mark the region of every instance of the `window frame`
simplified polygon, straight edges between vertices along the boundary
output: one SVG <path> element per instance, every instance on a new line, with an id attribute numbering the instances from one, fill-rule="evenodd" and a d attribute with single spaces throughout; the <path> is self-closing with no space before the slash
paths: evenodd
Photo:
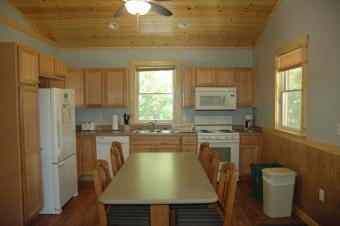
<path id="1" fill-rule="evenodd" d="M 138 85 L 138 74 L 137 69 L 145 67 L 146 68 L 174 68 L 174 76 L 173 87 L 174 91 L 173 116 L 173 120 L 157 120 L 157 125 L 169 125 L 181 122 L 180 121 L 181 113 L 181 101 L 180 86 L 181 88 L 180 81 L 180 69 L 178 61 L 134 61 L 130 63 L 130 77 L 131 81 L 130 90 L 130 101 L 131 125 L 144 125 L 148 124 L 151 120 L 138 120 L 138 98 L 139 92 L 138 94 L 139 89 Z"/>
<path id="2" fill-rule="evenodd" d="M 307 35 L 302 38 L 287 44 L 284 46 L 275 50 L 274 55 L 274 78 L 275 84 L 274 88 L 275 96 L 275 111 L 274 123 L 275 129 L 285 132 L 300 136 L 305 136 L 305 114 L 306 92 L 306 87 L 307 65 L 307 55 L 308 41 L 309 37 Z M 291 127 L 283 126 L 282 113 L 281 115 L 282 109 L 282 83 L 281 79 L 280 72 L 290 70 L 296 68 L 298 68 L 301 67 L 302 74 L 301 75 L 301 112 L 300 129 L 296 129 Z M 290 67 L 280 71 L 280 66 L 279 61 L 281 56 L 282 56 L 293 52 L 301 48 L 302 57 L 301 62 L 293 65 Z"/>

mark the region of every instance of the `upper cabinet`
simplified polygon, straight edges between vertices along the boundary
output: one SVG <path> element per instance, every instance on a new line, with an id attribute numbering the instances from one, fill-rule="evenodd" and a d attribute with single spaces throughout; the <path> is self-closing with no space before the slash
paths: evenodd
<path id="1" fill-rule="evenodd" d="M 18 49 L 19 71 L 19 82 L 22 84 L 30 84 L 34 85 L 38 84 L 38 54 L 37 50 L 33 49 L 23 46 L 19 45 Z"/>
<path id="2" fill-rule="evenodd" d="M 195 101 L 195 87 L 237 87 L 237 105 L 241 107 L 252 107 L 254 103 L 254 68 L 187 68 L 184 73 L 182 86 L 183 88 L 183 107 L 194 107 Z"/>
<path id="3" fill-rule="evenodd" d="M 103 75 L 104 71 L 101 69 L 86 69 L 85 72 L 85 101 L 86 107 L 103 107 Z"/>
<path id="4" fill-rule="evenodd" d="M 86 107 L 127 107 L 127 68 L 111 68 L 107 69 L 85 69 L 85 101 Z"/>
<path id="5" fill-rule="evenodd" d="M 200 68 L 196 69 L 196 86 L 199 87 L 206 87 L 215 86 L 215 69 L 213 68 Z"/>
<path id="6" fill-rule="evenodd" d="M 182 86 L 183 86 L 183 99 L 182 97 L 183 103 L 183 107 L 190 107 L 194 106 L 195 100 L 195 95 L 196 77 L 196 73 L 195 75 L 196 70 L 194 69 L 185 69 Z"/>
<path id="7" fill-rule="evenodd" d="M 66 76 L 67 67 L 63 59 L 55 57 L 45 53 L 41 52 L 39 52 L 39 75 L 46 78 L 56 79 L 60 80 L 64 80 Z"/>
<path id="8" fill-rule="evenodd" d="M 104 86 L 104 106 L 107 107 L 127 107 L 127 70 L 124 68 L 119 68 L 115 69 L 107 69 L 105 70 L 103 82 Z"/>
<path id="9" fill-rule="evenodd" d="M 78 107 L 83 107 L 84 105 L 84 72 L 82 69 L 78 68 L 68 68 L 67 71 L 65 81 L 65 88 L 68 89 L 74 89 L 75 93 L 75 106 Z"/>
<path id="10" fill-rule="evenodd" d="M 41 52 L 39 52 L 39 75 L 50 78 L 54 78 L 55 76 L 54 77 L 55 66 L 54 61 L 54 57 L 45 53 Z"/>
<path id="11" fill-rule="evenodd" d="M 254 104 L 254 69 L 252 68 L 240 68 L 236 69 L 236 77 L 237 97 L 237 102 L 238 106 L 246 107 L 255 105 Z"/>

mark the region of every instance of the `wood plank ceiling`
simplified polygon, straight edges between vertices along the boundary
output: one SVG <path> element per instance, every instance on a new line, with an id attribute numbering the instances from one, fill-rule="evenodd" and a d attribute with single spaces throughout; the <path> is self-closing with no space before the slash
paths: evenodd
<path id="1" fill-rule="evenodd" d="M 57 43 L 63 48 L 113 47 L 253 47 L 266 25 L 279 0 L 184 0 L 154 1 L 174 12 L 171 17 L 162 16 L 152 12 L 140 17 L 138 29 L 136 17 L 125 12 L 122 16 L 114 18 L 113 13 L 125 3 L 120 0 L 36 0 L 12 0 L 12 2 L 31 24 L 34 30 Z M 113 31 L 107 26 L 111 22 L 119 23 L 119 29 Z M 189 22 L 189 27 L 184 30 L 177 26 L 182 21 Z"/>

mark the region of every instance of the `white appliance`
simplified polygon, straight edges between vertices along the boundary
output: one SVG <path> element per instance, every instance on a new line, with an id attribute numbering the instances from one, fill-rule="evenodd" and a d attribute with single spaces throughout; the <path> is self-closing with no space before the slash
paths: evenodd
<path id="1" fill-rule="evenodd" d="M 119 130 L 118 123 L 118 115 L 114 114 L 112 116 L 112 130 Z"/>
<path id="2" fill-rule="evenodd" d="M 195 129 L 198 133 L 198 148 L 201 143 L 206 142 L 210 143 L 210 149 L 220 153 L 220 170 L 223 162 L 234 162 L 236 165 L 236 169 L 238 173 L 239 167 L 239 149 L 240 137 L 238 132 L 232 130 L 232 116 L 195 116 Z"/>
<path id="3" fill-rule="evenodd" d="M 39 103 L 40 125 L 40 143 L 42 151 L 41 157 L 42 167 L 43 209 L 39 212 L 42 214 L 60 214 L 64 205 L 74 196 L 78 195 L 77 174 L 76 151 L 75 113 L 75 99 L 74 90 L 66 89 L 59 89 L 54 88 L 50 89 L 39 89 Z"/>
<path id="4" fill-rule="evenodd" d="M 115 141 L 122 143 L 122 147 L 124 158 L 125 161 L 128 158 L 129 154 L 129 137 L 127 136 L 97 136 L 96 139 L 96 155 L 97 159 L 102 159 L 108 161 L 109 165 L 110 173 L 111 177 L 113 176 L 112 173 L 112 168 L 110 154 L 110 150 L 112 142 Z"/>
<path id="5" fill-rule="evenodd" d="M 195 109 L 198 110 L 235 110 L 236 108 L 237 95 L 236 94 L 236 88 L 234 87 L 196 87 L 195 92 Z"/>

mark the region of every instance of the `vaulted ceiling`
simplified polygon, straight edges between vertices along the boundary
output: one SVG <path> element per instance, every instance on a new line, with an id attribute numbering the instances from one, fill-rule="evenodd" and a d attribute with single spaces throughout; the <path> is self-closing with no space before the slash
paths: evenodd
<path id="1" fill-rule="evenodd" d="M 152 12 L 140 17 L 138 23 L 136 16 L 131 15 L 126 12 L 119 17 L 113 17 L 113 13 L 125 3 L 119 0 L 12 0 L 13 4 L 30 23 L 35 31 L 54 41 L 62 48 L 112 47 L 253 47 L 265 27 L 279 0 L 167 0 L 152 0 L 174 12 L 172 16 L 168 17 L 162 16 Z M 179 29 L 178 24 L 185 20 L 190 26 L 186 29 Z M 119 24 L 119 29 L 113 30 L 109 28 L 108 24 L 113 22 Z"/>

